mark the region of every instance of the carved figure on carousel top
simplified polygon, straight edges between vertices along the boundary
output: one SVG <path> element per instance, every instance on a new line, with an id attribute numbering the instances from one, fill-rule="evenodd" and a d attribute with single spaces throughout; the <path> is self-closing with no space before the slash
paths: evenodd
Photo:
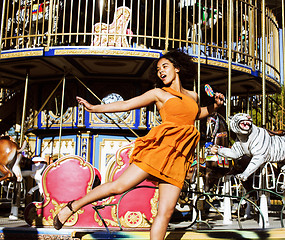
<path id="1" fill-rule="evenodd" d="M 123 6 L 118 8 L 114 14 L 114 17 L 113 22 L 109 25 L 105 23 L 96 23 L 94 26 L 93 32 L 95 36 L 94 40 L 92 41 L 91 46 L 103 46 L 108 47 L 106 46 L 121 47 L 129 47 L 128 41 L 127 40 L 126 35 L 130 35 L 132 34 L 130 29 L 127 29 L 128 24 L 131 18 L 131 12 L 129 8 L 125 6 Z"/>

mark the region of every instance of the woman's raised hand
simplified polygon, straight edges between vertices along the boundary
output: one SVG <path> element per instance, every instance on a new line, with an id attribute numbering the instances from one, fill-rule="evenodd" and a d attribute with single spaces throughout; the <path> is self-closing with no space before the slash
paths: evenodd
<path id="1" fill-rule="evenodd" d="M 215 101 L 218 106 L 219 107 L 223 105 L 225 100 L 225 98 L 223 94 L 221 93 L 216 92 L 214 97 L 215 99 Z"/>
<path id="2" fill-rule="evenodd" d="M 92 112 L 93 108 L 94 105 L 90 104 L 89 102 L 82 98 L 78 96 L 77 95 L 76 99 L 78 102 L 78 103 L 83 105 L 85 110 L 89 112 Z"/>

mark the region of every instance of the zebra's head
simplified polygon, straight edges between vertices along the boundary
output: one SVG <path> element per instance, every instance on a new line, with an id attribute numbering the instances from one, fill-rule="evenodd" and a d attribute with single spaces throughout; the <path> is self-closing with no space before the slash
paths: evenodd
<path id="1" fill-rule="evenodd" d="M 239 113 L 230 118 L 230 127 L 233 132 L 237 134 L 247 135 L 250 134 L 250 133 L 252 129 L 252 119 L 250 115 L 245 113 Z"/>

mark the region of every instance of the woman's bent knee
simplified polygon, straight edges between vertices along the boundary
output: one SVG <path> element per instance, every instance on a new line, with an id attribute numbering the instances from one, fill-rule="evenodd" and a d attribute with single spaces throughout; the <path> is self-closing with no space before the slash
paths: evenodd
<path id="1" fill-rule="evenodd" d="M 130 189 L 125 188 L 127 187 L 122 184 L 120 184 L 115 181 L 113 182 L 111 182 L 110 185 L 110 191 L 112 195 L 117 195 L 122 194 L 126 191 Z"/>
<path id="2" fill-rule="evenodd" d="M 158 208 L 157 217 L 161 217 L 166 219 L 170 219 L 172 216 L 174 212 L 175 207 L 171 207 L 165 206 L 166 207 L 162 207 Z"/>

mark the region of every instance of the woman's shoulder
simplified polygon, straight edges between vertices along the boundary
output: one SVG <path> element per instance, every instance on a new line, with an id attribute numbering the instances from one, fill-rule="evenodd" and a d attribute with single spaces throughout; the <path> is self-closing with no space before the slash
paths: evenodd
<path id="1" fill-rule="evenodd" d="M 151 89 L 144 93 L 143 96 L 147 97 L 147 96 L 152 98 L 159 99 L 163 98 L 165 96 L 166 92 L 167 91 L 165 91 L 160 88 L 153 88 L 155 89 Z"/>
<path id="2" fill-rule="evenodd" d="M 157 96 L 164 95 L 168 92 L 166 91 L 161 88 L 155 88 L 148 91 L 148 92 Z"/>
<path id="3" fill-rule="evenodd" d="M 198 94 L 194 91 L 189 90 L 185 89 L 183 89 L 183 93 L 187 96 L 191 97 L 192 98 L 197 102 L 198 102 Z"/>

